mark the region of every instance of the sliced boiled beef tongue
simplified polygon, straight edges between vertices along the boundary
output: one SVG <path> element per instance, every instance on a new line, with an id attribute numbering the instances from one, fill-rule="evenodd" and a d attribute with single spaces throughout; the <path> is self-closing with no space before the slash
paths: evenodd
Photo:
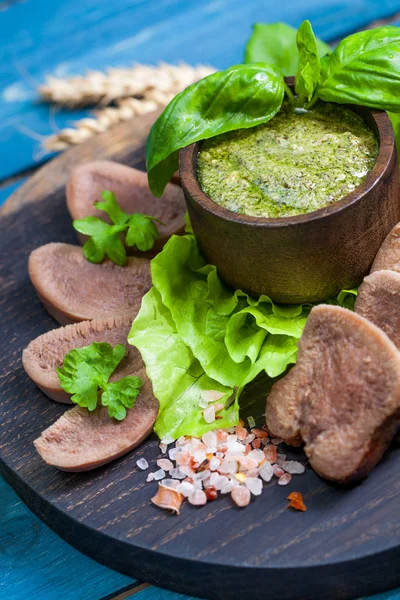
<path id="1" fill-rule="evenodd" d="M 355 307 L 356 312 L 382 329 L 400 350 L 400 272 L 385 270 L 379 270 L 366 277 L 359 289 Z"/>
<path id="2" fill-rule="evenodd" d="M 134 406 L 128 410 L 126 418 L 122 421 L 117 421 L 109 417 L 106 407 L 98 407 L 93 413 L 78 406 L 65 412 L 56 422 L 43 432 L 34 443 L 39 454 L 46 463 L 66 471 L 85 471 L 93 469 L 105 464 L 125 454 L 140 444 L 151 432 L 158 413 L 158 402 L 153 394 L 151 383 L 146 377 L 145 368 L 138 351 L 136 357 L 137 361 L 135 374 L 142 378 L 143 384 Z"/>
<path id="3" fill-rule="evenodd" d="M 298 362 L 288 375 L 274 385 L 267 399 L 266 416 L 267 426 L 272 435 L 279 437 L 290 443 L 305 442 L 305 451 L 314 470 L 324 478 L 343 483 L 352 483 L 364 478 L 378 462 L 394 436 L 400 421 L 400 355 L 395 346 L 383 331 L 359 315 L 338 306 L 320 305 L 312 309 L 299 344 Z"/>
<path id="4" fill-rule="evenodd" d="M 127 349 L 127 355 L 121 362 L 111 377 L 111 381 L 118 380 L 129 375 L 134 375 L 137 367 L 137 351 L 126 342 L 131 327 L 132 319 L 128 317 L 110 317 L 104 320 L 84 321 L 49 331 L 30 342 L 23 352 L 22 361 L 26 372 L 34 382 L 49 398 L 62 403 L 71 404 L 70 395 L 61 388 L 60 382 L 55 368 L 62 365 L 66 354 L 74 348 L 80 348 L 96 342 L 106 342 L 114 346 L 118 344 L 124 344 Z"/>
<path id="5" fill-rule="evenodd" d="M 73 219 L 80 219 L 90 215 L 97 216 L 108 222 L 108 216 L 94 207 L 94 203 L 101 200 L 101 194 L 103 190 L 110 190 L 115 194 L 117 201 L 123 210 L 129 214 L 137 212 L 147 214 L 158 218 L 164 225 L 157 224 L 160 236 L 155 242 L 154 248 L 145 255 L 155 255 L 163 246 L 172 234 L 178 234 L 183 233 L 185 224 L 184 218 L 185 210 L 185 204 L 182 190 L 178 185 L 168 184 L 162 197 L 158 198 L 154 197 L 150 190 L 145 172 L 111 161 L 94 161 L 82 165 L 74 170 L 68 182 L 67 189 L 67 207 Z M 131 247 L 127 247 L 128 253 L 142 255 L 144 254 Z M 79 235 L 81 243 L 85 240 L 85 236 Z"/>
<path id="6" fill-rule="evenodd" d="M 370 273 L 381 270 L 388 270 L 400 272 L 400 223 L 398 223 L 391 231 L 385 239 L 374 260 Z"/>
<path id="7" fill-rule="evenodd" d="M 29 260 L 29 275 L 39 297 L 50 314 L 62 325 L 85 320 L 108 318 L 112 315 L 132 318 L 137 314 L 143 295 L 151 288 L 150 260 L 131 256 L 123 268 L 108 260 L 104 261 L 100 264 L 93 264 L 85 259 L 81 247 L 62 243 L 51 243 L 38 248 L 31 253 Z"/>

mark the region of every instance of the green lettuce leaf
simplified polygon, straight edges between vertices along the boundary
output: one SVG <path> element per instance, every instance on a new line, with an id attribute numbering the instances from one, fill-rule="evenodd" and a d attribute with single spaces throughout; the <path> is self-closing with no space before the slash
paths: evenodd
<path id="1" fill-rule="evenodd" d="M 194 235 L 172 236 L 161 253 L 151 261 L 153 288 L 144 296 L 140 312 L 133 323 L 127 341 L 139 349 L 146 365 L 147 374 L 152 382 L 154 393 L 160 403 L 160 410 L 154 429 L 161 438 L 169 434 L 174 438 L 184 435 L 200 436 L 211 429 L 236 425 L 239 419 L 239 400 L 244 387 L 251 382 L 263 371 L 272 379 L 281 375 L 297 360 L 297 345 L 312 305 L 277 306 L 267 297 L 253 298 L 239 290 L 232 290 L 221 281 L 214 266 L 207 264 L 200 253 Z M 202 413 L 202 393 L 216 390 L 224 395 L 216 401 L 226 407 L 217 412 L 218 419 L 207 424 Z M 350 308 L 354 306 L 356 290 L 342 291 L 332 302 Z"/>
<path id="2" fill-rule="evenodd" d="M 239 420 L 239 398 L 244 386 L 264 370 L 270 377 L 280 376 L 297 359 L 297 343 L 311 306 L 277 306 L 266 296 L 255 299 L 238 290 L 232 290 L 220 280 L 215 267 L 205 262 L 192 235 L 172 237 L 161 252 L 151 261 L 153 287 L 143 299 L 141 309 L 132 326 L 128 341 L 139 349 L 146 365 L 147 373 L 152 382 L 154 392 L 160 403 L 160 412 L 154 429 L 159 436 L 199 435 L 214 428 L 231 426 Z M 199 403 L 203 392 L 211 390 L 221 391 L 225 396 L 217 402 L 227 403 L 215 422 L 209 424 L 205 422 Z"/>
<path id="3" fill-rule="evenodd" d="M 154 430 L 161 439 L 168 434 L 175 438 L 187 434 L 199 436 L 213 428 L 233 426 L 238 420 L 238 403 L 237 399 L 231 406 L 218 414 L 223 417 L 212 424 L 205 423 L 199 404 L 202 392 L 214 389 L 225 394 L 224 399 L 230 397 L 234 390 L 215 381 L 206 375 L 199 362 L 179 335 L 169 310 L 163 303 L 159 292 L 154 286 L 143 299 L 141 308 L 132 326 L 128 341 L 138 348 L 146 365 L 147 374 L 151 379 L 154 393 L 161 405 Z"/>

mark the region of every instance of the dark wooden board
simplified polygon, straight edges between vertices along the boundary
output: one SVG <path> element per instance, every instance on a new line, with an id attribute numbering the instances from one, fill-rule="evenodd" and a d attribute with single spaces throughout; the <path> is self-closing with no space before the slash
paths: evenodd
<path id="1" fill-rule="evenodd" d="M 245 511 L 235 508 L 227 496 L 198 509 L 185 503 L 180 517 L 167 514 L 149 503 L 157 484 L 145 484 L 146 473 L 137 469 L 135 460 L 144 455 L 152 465 L 159 454 L 156 438 L 151 438 L 129 455 L 103 468 L 84 474 L 62 473 L 44 464 L 34 450 L 32 441 L 66 409 L 45 397 L 26 376 L 21 364 L 21 352 L 31 339 L 56 326 L 39 303 L 27 274 L 27 261 L 30 250 L 50 241 L 74 242 L 75 237 L 64 202 L 64 187 L 71 166 L 93 158 L 107 157 L 144 168 L 143 143 L 154 116 L 150 116 L 122 125 L 62 155 L 43 168 L 15 193 L 2 210 L 0 220 L 1 349 L 0 354 L 0 471 L 32 510 L 69 543 L 104 564 L 132 576 L 191 595 L 221 600 L 238 599 L 247 595 L 253 599 L 349 599 L 400 585 L 400 483 L 399 479 L 400 449 L 395 444 L 367 481 L 352 489 L 341 489 L 324 482 L 308 468 L 305 475 L 296 477 L 289 487 L 279 487 L 275 479 Z M 293 490 L 302 492 L 309 510 L 305 514 L 287 510 L 286 495 Z M 247 393 L 247 398 L 265 395 L 265 382 L 259 381 Z"/>

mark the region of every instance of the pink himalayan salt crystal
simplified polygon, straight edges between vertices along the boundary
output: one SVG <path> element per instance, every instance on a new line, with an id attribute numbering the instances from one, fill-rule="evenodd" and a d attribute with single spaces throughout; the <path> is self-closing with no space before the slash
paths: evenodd
<path id="1" fill-rule="evenodd" d="M 274 446 L 275 446 L 279 445 L 285 441 L 280 438 L 273 438 L 272 437 L 271 442 Z"/>
<path id="2" fill-rule="evenodd" d="M 188 498 L 189 503 L 193 505 L 198 506 L 204 505 L 207 503 L 207 499 L 206 495 L 204 491 L 200 489 L 197 489 L 191 493 Z"/>
<path id="3" fill-rule="evenodd" d="M 285 461 L 280 465 L 287 473 L 294 474 L 303 474 L 305 471 L 305 466 L 301 463 L 297 461 Z"/>
<path id="4" fill-rule="evenodd" d="M 166 459 L 161 459 L 157 460 L 157 466 L 165 471 L 169 471 L 174 468 L 174 466 L 172 462 L 168 459 L 164 458 Z"/>
<path id="5" fill-rule="evenodd" d="M 250 454 L 245 456 L 241 457 L 240 462 L 240 469 L 243 470 L 250 470 L 258 467 L 259 463 L 258 461 L 253 458 L 250 457 L 251 452 Z"/>
<path id="6" fill-rule="evenodd" d="M 189 482 L 185 481 L 184 481 L 180 483 L 179 484 L 177 488 L 176 488 L 178 492 L 180 492 L 183 496 L 187 498 L 192 493 L 196 490 L 193 484 Z"/>
<path id="7" fill-rule="evenodd" d="M 268 483 L 272 478 L 274 474 L 274 471 L 272 466 L 267 460 L 261 467 L 259 473 L 261 477 L 264 481 Z"/>
<path id="8" fill-rule="evenodd" d="M 177 454 L 176 458 L 176 462 L 178 466 L 184 465 L 188 465 L 191 463 L 192 457 L 190 453 L 185 451 Z"/>
<path id="9" fill-rule="evenodd" d="M 266 460 L 272 464 L 276 462 L 277 458 L 277 450 L 275 446 L 273 446 L 269 445 L 264 448 L 264 453 Z"/>
<path id="10" fill-rule="evenodd" d="M 247 437 L 248 433 L 246 429 L 244 427 L 236 426 L 235 429 L 235 433 L 238 440 L 243 440 Z"/>
<path id="11" fill-rule="evenodd" d="M 160 450 L 162 454 L 166 454 L 167 450 L 167 444 L 162 442 L 159 445 Z"/>
<path id="12" fill-rule="evenodd" d="M 226 441 L 228 437 L 228 433 L 225 431 L 221 429 L 220 429 L 216 431 L 217 435 L 217 439 L 218 443 L 221 443 L 226 442 Z"/>
<path id="13" fill-rule="evenodd" d="M 217 439 L 217 434 L 213 431 L 209 431 L 202 436 L 202 440 L 207 449 L 214 448 L 216 447 L 218 442 Z"/>
<path id="14" fill-rule="evenodd" d="M 256 496 L 261 495 L 263 486 L 262 480 L 258 478 L 252 477 L 247 477 L 245 484 L 252 494 Z"/>
<path id="15" fill-rule="evenodd" d="M 217 471 L 221 464 L 221 459 L 216 457 L 212 457 L 209 463 L 209 467 L 210 471 Z"/>
<path id="16" fill-rule="evenodd" d="M 201 393 L 201 398 L 209 403 L 214 402 L 221 399 L 225 394 L 222 392 L 215 390 L 206 390 Z"/>
<path id="17" fill-rule="evenodd" d="M 246 476 L 249 477 L 258 477 L 260 470 L 259 468 L 253 468 L 255 469 L 251 469 L 247 471 L 246 472 Z"/>
<path id="18" fill-rule="evenodd" d="M 214 422 L 215 420 L 215 409 L 213 405 L 212 405 L 208 407 L 203 411 L 203 416 L 206 423 L 210 424 Z"/>
<path id="19" fill-rule="evenodd" d="M 256 461 L 257 461 L 258 464 L 265 459 L 265 455 L 263 451 L 258 449 L 253 449 L 247 456 L 247 458 L 250 458 Z"/>
<path id="20" fill-rule="evenodd" d="M 292 475 L 288 473 L 284 473 L 278 480 L 278 485 L 284 486 L 288 484 L 289 484 L 292 479 Z"/>
<path id="21" fill-rule="evenodd" d="M 252 447 L 255 449 L 260 449 L 261 447 L 261 440 L 260 438 L 256 438 L 252 443 Z"/>
<path id="22" fill-rule="evenodd" d="M 274 464 L 272 468 L 273 468 L 274 475 L 279 478 L 283 476 L 285 472 L 284 471 L 281 467 L 275 464 Z"/>
<path id="23" fill-rule="evenodd" d="M 219 472 L 222 473 L 232 474 L 236 472 L 237 470 L 237 462 L 235 461 L 231 461 L 223 460 L 219 469 Z"/>
<path id="24" fill-rule="evenodd" d="M 247 506 L 250 502 L 251 498 L 251 494 L 249 489 L 242 485 L 238 485 L 232 489 L 231 494 L 232 499 L 238 507 L 243 507 Z"/>

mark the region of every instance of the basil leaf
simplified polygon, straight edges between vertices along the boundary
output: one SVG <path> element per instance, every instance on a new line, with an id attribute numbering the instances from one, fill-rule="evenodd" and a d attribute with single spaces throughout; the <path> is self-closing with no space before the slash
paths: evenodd
<path id="1" fill-rule="evenodd" d="M 178 167 L 178 150 L 194 142 L 209 138 L 233 130 L 252 127 L 268 121 L 279 111 L 283 100 L 284 90 L 284 82 L 281 73 L 271 66 L 263 64 L 238 65 L 221 72 L 214 73 L 191 85 L 173 99 L 152 127 L 146 145 L 148 179 L 151 190 L 155 196 L 160 197 L 167 183 Z"/>
<path id="2" fill-rule="evenodd" d="M 399 164 L 400 164 L 400 113 L 390 113 L 389 111 L 388 115 L 391 121 L 392 127 L 393 127 L 396 144 L 397 151 Z"/>
<path id="3" fill-rule="evenodd" d="M 277 23 L 269 24 L 257 23 L 253 25 L 253 31 L 251 36 L 246 45 L 244 63 L 264 62 L 268 63 L 280 69 L 284 76 L 295 75 L 298 68 L 298 55 L 296 41 L 296 29 L 284 23 Z M 322 56 L 331 51 L 330 45 L 316 38 L 317 47 L 319 55 Z"/>
<path id="4" fill-rule="evenodd" d="M 400 112 L 400 28 L 393 26 L 386 26 L 353 34 L 341 41 L 326 61 L 322 62 L 322 75 L 317 94 L 321 100 L 341 103 L 360 104 L 373 108 L 386 110 L 394 112 Z"/>
<path id="5" fill-rule="evenodd" d="M 299 63 L 295 81 L 295 92 L 302 98 L 306 98 L 310 101 L 317 86 L 321 71 L 321 64 L 315 36 L 310 23 L 307 19 L 300 26 L 296 37 L 299 59 Z"/>

